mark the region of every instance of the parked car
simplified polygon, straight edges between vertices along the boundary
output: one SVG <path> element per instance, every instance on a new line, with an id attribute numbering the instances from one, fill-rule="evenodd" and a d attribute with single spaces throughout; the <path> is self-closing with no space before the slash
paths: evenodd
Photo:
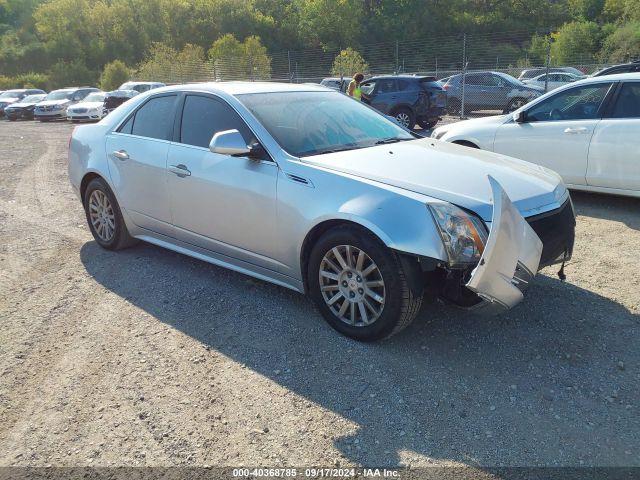
<path id="1" fill-rule="evenodd" d="M 559 87 L 586 77 L 584 75 L 580 76 L 564 72 L 553 72 L 555 73 L 543 74 L 528 80 L 524 80 L 523 83 L 530 86 L 540 87 L 544 90 L 546 85 L 548 92 Z"/>
<path id="2" fill-rule="evenodd" d="M 91 93 L 101 91 L 97 88 L 93 87 L 71 87 L 52 91 L 46 96 L 44 100 L 36 105 L 34 111 L 34 118 L 40 121 L 47 121 L 57 119 L 66 119 L 68 107 L 81 101 Z"/>
<path id="3" fill-rule="evenodd" d="M 35 105 L 41 101 L 46 97 L 46 93 L 29 95 L 17 102 L 11 104 L 5 108 L 5 115 L 8 120 L 13 121 L 20 119 L 25 119 L 32 120 L 34 117 L 34 111 Z"/>
<path id="4" fill-rule="evenodd" d="M 508 74 L 497 72 L 486 71 L 467 73 L 464 82 L 464 113 L 480 110 L 500 110 L 506 113 L 515 110 L 543 93 L 543 89 L 539 87 L 526 85 Z M 447 108 L 451 114 L 457 115 L 461 113 L 463 96 L 463 74 L 458 74 L 446 78 L 439 81 L 447 93 Z"/>
<path id="5" fill-rule="evenodd" d="M 361 83 L 361 89 L 363 96 L 363 101 L 385 114 L 395 117 L 398 123 L 412 130 L 417 122 L 423 129 L 430 129 L 437 123 L 446 110 L 446 93 L 434 77 L 403 75 L 383 76 L 370 78 Z"/>
<path id="6" fill-rule="evenodd" d="M 97 121 L 103 118 L 106 114 L 106 110 L 104 106 L 105 97 L 106 93 L 101 91 L 91 93 L 80 102 L 67 108 L 67 119 L 73 122 L 86 121 Z"/>
<path id="7" fill-rule="evenodd" d="M 519 75 L 518 79 L 522 81 L 533 78 L 542 74 L 547 73 L 547 67 L 538 67 L 536 68 L 530 68 L 522 70 L 521 74 Z M 559 72 L 570 73 L 580 77 L 584 76 L 586 74 L 584 72 L 576 68 L 572 67 L 549 67 L 548 72 Z"/>
<path id="8" fill-rule="evenodd" d="M 138 93 L 142 93 L 156 88 L 160 88 L 166 86 L 164 83 L 158 82 L 147 82 L 141 81 L 137 82 L 132 81 L 122 84 L 117 90 L 134 90 L 138 92 Z"/>
<path id="9" fill-rule="evenodd" d="M 4 116 L 4 111 L 7 106 L 12 104 L 18 102 L 27 96 L 33 94 L 40 94 L 47 93 L 42 90 L 38 89 L 14 89 L 12 90 L 7 90 L 0 94 L 0 117 Z"/>
<path id="10" fill-rule="evenodd" d="M 341 92 L 346 93 L 349 84 L 352 78 L 328 77 L 323 79 L 320 83 L 321 85 Z"/>
<path id="11" fill-rule="evenodd" d="M 615 74 L 640 72 L 640 60 L 638 60 L 633 62 L 611 66 L 600 70 L 593 74 L 592 77 L 596 77 L 601 76 Z"/>
<path id="12" fill-rule="evenodd" d="M 106 93 L 104 103 L 104 107 L 107 114 L 125 102 L 139 94 L 138 90 L 129 89 L 131 90 L 116 90 Z"/>
<path id="13" fill-rule="evenodd" d="M 105 249 L 118 250 L 139 239 L 311 295 L 332 328 L 359 340 L 374 340 L 394 334 L 409 324 L 421 308 L 425 284 L 456 304 L 502 310 L 521 302 L 522 290 L 541 267 L 570 258 L 574 239 L 574 216 L 568 192 L 557 173 L 515 159 L 418 137 L 360 102 L 320 86 L 250 82 L 231 82 L 175 86 L 140 94 L 96 124 L 76 127 L 70 141 L 68 175 L 84 206 L 88 224 L 96 242 Z"/>
<path id="14" fill-rule="evenodd" d="M 557 171 L 569 187 L 574 189 L 640 197 L 640 157 L 638 153 L 638 141 L 640 129 L 640 73 L 589 78 L 567 85 L 545 95 L 509 115 L 498 116 L 461 122 L 436 129 L 432 134 L 434 138 L 513 156 Z"/>

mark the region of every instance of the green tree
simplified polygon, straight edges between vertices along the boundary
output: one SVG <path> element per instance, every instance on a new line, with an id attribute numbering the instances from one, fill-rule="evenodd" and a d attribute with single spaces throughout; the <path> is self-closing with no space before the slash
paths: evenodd
<path id="1" fill-rule="evenodd" d="M 116 60 L 104 66 L 100 79 L 100 85 L 103 90 L 108 91 L 116 89 L 122 84 L 129 80 L 131 73 L 125 63 L 119 60 Z"/>
<path id="2" fill-rule="evenodd" d="M 617 28 L 604 40 L 602 49 L 599 55 L 604 62 L 611 63 L 627 62 L 633 60 L 640 59 L 640 20 L 634 22 L 630 22 Z"/>
<path id="3" fill-rule="evenodd" d="M 600 50 L 601 42 L 601 35 L 600 28 L 595 22 L 587 22 L 577 21 L 565 24 L 556 32 L 552 34 L 553 42 L 551 46 L 551 52 L 552 62 L 557 65 L 564 65 L 593 63 L 596 53 Z"/>
<path id="4" fill-rule="evenodd" d="M 79 60 L 68 62 L 69 61 L 60 60 L 52 66 L 48 73 L 49 80 L 48 87 L 51 90 L 57 88 L 61 88 L 75 86 L 88 86 L 96 84 L 98 76 L 96 72 L 88 68 L 83 62 Z"/>
<path id="5" fill-rule="evenodd" d="M 335 58 L 332 67 L 331 71 L 333 75 L 343 77 L 351 77 L 356 73 L 363 73 L 365 74 L 369 72 L 369 66 L 360 53 L 350 47 L 348 47 L 340 52 Z"/>
<path id="6" fill-rule="evenodd" d="M 180 83 L 194 81 L 202 81 L 211 79 L 210 68 L 206 60 L 203 47 L 187 44 L 179 51 L 163 43 L 154 43 L 151 48 L 147 57 L 139 66 L 135 76 L 147 80 L 152 80 L 161 81 L 167 83 Z"/>
<path id="7" fill-rule="evenodd" d="M 238 41 L 232 34 L 226 34 L 215 41 L 208 52 L 210 60 L 213 64 L 216 80 L 250 79 L 254 80 L 271 78 L 271 59 L 265 46 L 263 46 L 259 37 L 253 35 L 248 37 L 242 42 Z"/>

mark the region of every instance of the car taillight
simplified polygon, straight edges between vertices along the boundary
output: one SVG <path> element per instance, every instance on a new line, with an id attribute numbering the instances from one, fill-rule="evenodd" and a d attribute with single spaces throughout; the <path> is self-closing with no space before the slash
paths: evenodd
<path id="1" fill-rule="evenodd" d="M 450 88 L 450 85 L 448 84 L 446 84 L 441 87 L 446 91 Z"/>

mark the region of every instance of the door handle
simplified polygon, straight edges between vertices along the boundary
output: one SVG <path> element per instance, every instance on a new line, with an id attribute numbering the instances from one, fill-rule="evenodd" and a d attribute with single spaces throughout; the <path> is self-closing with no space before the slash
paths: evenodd
<path id="1" fill-rule="evenodd" d="M 169 169 L 170 172 L 176 174 L 178 177 L 183 178 L 189 176 L 191 176 L 191 173 L 189 169 L 183 164 L 180 164 L 176 165 L 171 165 Z"/>
<path id="2" fill-rule="evenodd" d="M 574 128 L 569 127 L 564 130 L 565 135 L 566 134 L 578 134 L 587 133 L 588 131 L 588 129 L 584 127 Z"/>
<path id="3" fill-rule="evenodd" d="M 125 150 L 117 150 L 112 153 L 114 157 L 118 158 L 118 159 L 123 161 L 128 159 L 130 158 L 128 154 Z"/>

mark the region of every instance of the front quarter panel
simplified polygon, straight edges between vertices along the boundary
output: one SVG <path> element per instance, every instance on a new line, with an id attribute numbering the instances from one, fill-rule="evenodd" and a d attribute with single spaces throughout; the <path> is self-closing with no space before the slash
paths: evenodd
<path id="1" fill-rule="evenodd" d="M 356 223 L 366 228 L 378 237 L 390 248 L 402 252 L 446 261 L 447 257 L 439 234 L 426 205 L 431 199 L 426 196 L 345 174 L 335 172 L 297 162 L 289 161 L 283 166 L 278 183 L 278 218 L 282 260 L 286 267 L 283 273 L 297 278 L 301 277 L 300 259 L 304 241 L 308 233 L 323 222 L 339 220 Z M 308 185 L 291 178 L 306 178 Z"/>

